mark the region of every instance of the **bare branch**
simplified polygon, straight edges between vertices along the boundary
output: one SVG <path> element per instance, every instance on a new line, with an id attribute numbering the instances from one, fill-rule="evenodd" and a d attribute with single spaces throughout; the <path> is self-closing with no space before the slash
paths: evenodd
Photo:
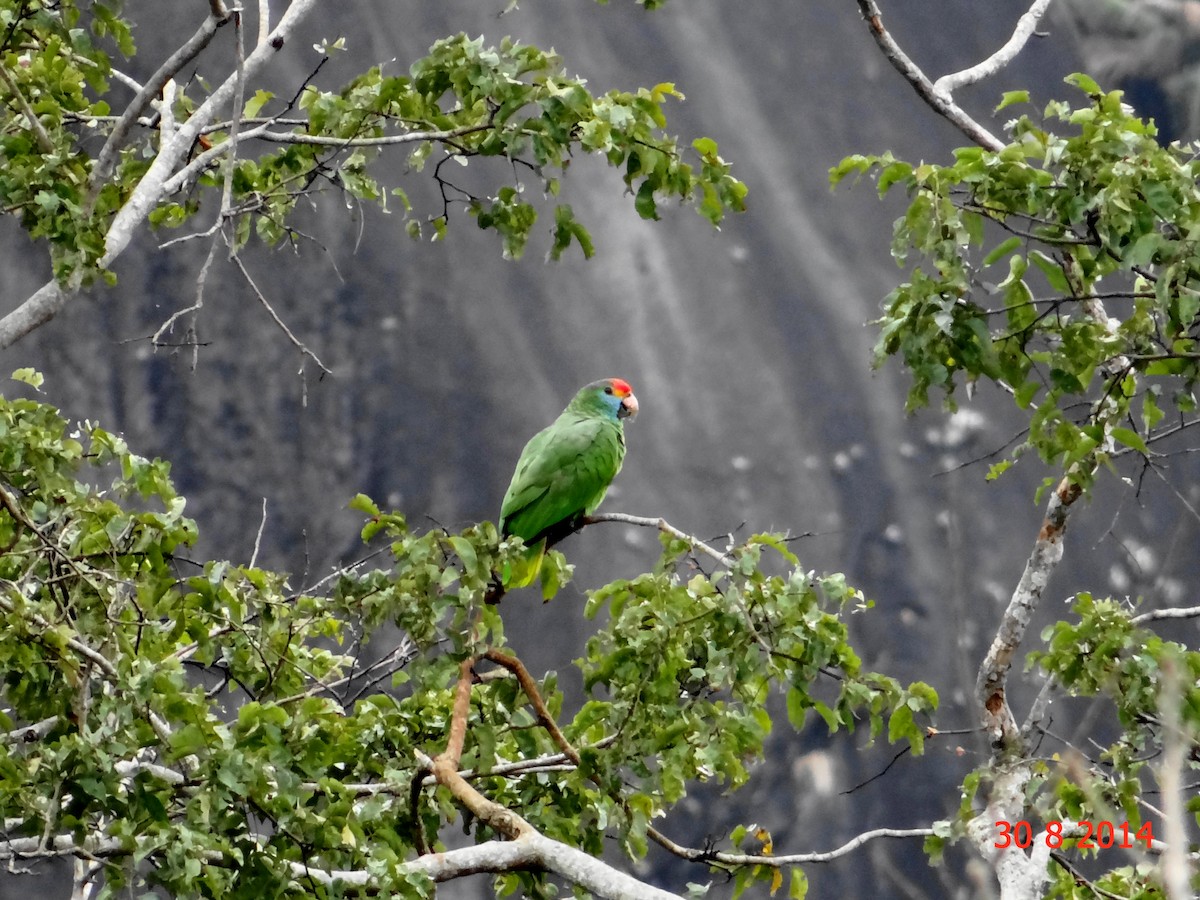
<path id="1" fill-rule="evenodd" d="M 239 137 L 239 142 L 258 139 L 274 143 L 297 144 L 309 144 L 334 147 L 340 149 L 387 146 L 421 142 L 439 142 L 452 140 L 465 135 L 491 129 L 492 125 L 471 125 L 443 131 L 418 131 L 374 137 L 344 138 L 288 132 L 272 132 L 268 130 L 272 120 L 245 131 Z M 231 151 L 233 146 L 230 140 L 226 140 L 199 154 L 164 183 L 162 195 L 167 196 L 181 189 L 217 160 Z"/>
<path id="2" fill-rule="evenodd" d="M 401 874 L 424 874 L 436 882 L 443 882 L 478 873 L 497 873 L 533 868 L 557 875 L 600 897 L 634 900 L 679 900 L 679 896 L 644 883 L 575 848 L 532 831 L 513 841 L 487 841 L 476 845 L 429 854 L 407 861 L 398 868 Z M 43 848 L 38 837 L 10 837 L 0 840 L 0 860 L 33 859 L 60 856 L 74 856 L 89 860 L 131 855 L 123 840 L 96 835 L 80 838 L 70 834 L 55 835 Z M 296 878 L 310 879 L 325 886 L 340 885 L 378 890 L 389 887 L 377 875 L 365 870 L 325 870 L 290 860 L 281 860 Z M 205 860 L 219 863 L 222 859 L 215 854 L 205 853 Z"/>
<path id="3" fill-rule="evenodd" d="M 1163 797 L 1163 822 L 1165 831 L 1166 849 L 1161 862 L 1161 873 L 1166 895 L 1170 900 L 1188 900 L 1194 896 L 1190 888 L 1191 874 L 1187 859 L 1188 842 L 1186 824 L 1189 815 L 1182 788 L 1182 774 L 1186 761 L 1186 754 L 1190 739 L 1184 732 L 1180 714 L 1181 693 L 1181 674 L 1171 660 L 1163 660 L 1163 684 L 1159 698 L 1159 712 L 1163 725 L 1163 755 L 1158 777 Z"/>
<path id="4" fill-rule="evenodd" d="M 297 132 L 278 132 L 264 131 L 255 135 L 256 139 L 274 143 L 299 144 L 348 148 L 387 146 L 424 141 L 448 141 L 467 135 L 492 130 L 495 126 L 490 123 L 465 126 L 441 132 L 410 132 L 372 137 L 347 138 L 332 136 L 308 134 Z"/>
<path id="5" fill-rule="evenodd" d="M 883 25 L 880 11 L 875 0 L 856 0 L 878 46 L 889 61 L 913 87 L 921 98 L 941 116 L 953 124 L 972 141 L 986 149 L 997 151 L 1003 148 L 1004 144 L 953 102 L 948 96 L 935 90 L 931 81 L 900 47 Z"/>
<path id="6" fill-rule="evenodd" d="M 730 565 L 734 561 L 732 557 L 714 548 L 700 539 L 688 534 L 673 526 L 661 518 L 642 517 L 619 513 L 603 513 L 584 517 L 583 524 L 597 524 L 607 522 L 621 523 L 653 528 L 687 542 L 693 547 L 703 552 L 722 565 Z"/>
<path id="7" fill-rule="evenodd" d="M 186 159 L 197 136 L 231 100 L 237 81 L 235 74 L 221 83 L 162 147 L 127 201 L 115 215 L 106 235 L 105 252 L 99 261 L 100 267 L 107 267 L 123 252 L 132 240 L 135 232 L 166 193 L 167 182 Z M 6 347 L 53 316 L 79 288 L 78 282 L 59 287 L 52 282 L 42 287 L 0 321 L 0 348 Z M 277 46 L 282 46 L 298 26 L 318 4 L 318 0 L 293 0 L 270 35 L 270 41 L 257 47 L 245 60 L 244 78 L 253 78 L 271 59 Z"/>
<path id="8" fill-rule="evenodd" d="M 648 835 L 660 846 L 677 856 L 692 861 L 714 862 L 732 866 L 761 866 L 780 868 L 806 864 L 831 862 L 856 850 L 870 841 L 882 838 L 924 838 L 934 835 L 933 828 L 896 829 L 880 828 L 859 834 L 839 847 L 830 851 L 772 856 L 721 852 L 685 847 L 674 842 L 654 829 L 648 829 Z"/>
<path id="9" fill-rule="evenodd" d="M 1140 614 L 1132 618 L 1131 622 L 1136 625 L 1142 625 L 1152 621 L 1178 619 L 1184 619 L 1200 617 L 1200 606 L 1196 607 L 1174 608 L 1155 610 Z"/>
<path id="10" fill-rule="evenodd" d="M 258 31 L 256 45 L 261 46 L 269 40 L 270 30 L 270 5 L 269 0 L 259 0 L 258 5 Z M 239 110 L 235 110 L 236 115 Z"/>
<path id="11" fill-rule="evenodd" d="M 532 831 L 512 841 L 489 841 L 472 846 L 427 854 L 405 863 L 401 868 L 403 872 L 424 874 L 436 882 L 444 882 L 472 874 L 487 872 L 496 873 L 533 868 L 553 873 L 600 897 L 634 900 L 679 900 L 678 896 L 640 881 L 579 850 Z M 292 872 L 299 878 L 310 878 L 328 887 L 337 884 L 359 887 L 382 887 L 374 875 L 365 871 L 330 871 L 314 869 L 297 862 L 289 862 Z"/>
<path id="12" fill-rule="evenodd" d="M 942 76 L 933 85 L 934 92 L 949 98 L 959 87 L 975 83 L 996 74 L 1019 54 L 1035 31 L 1040 20 L 1050 5 L 1051 0 L 1035 0 L 1031 7 L 1021 16 L 1011 37 L 996 53 L 977 64 L 959 72 Z"/>
<path id="13" fill-rule="evenodd" d="M 267 517 L 267 500 L 265 496 L 262 499 L 262 511 L 259 528 L 256 534 L 253 550 L 249 563 L 249 568 L 254 568 L 256 565 L 261 545 L 261 541 L 265 528 Z"/>
<path id="14" fill-rule="evenodd" d="M 1041 896 L 1048 877 L 1047 867 L 1050 851 L 1047 840 L 1035 841 L 1029 853 L 1016 847 L 1000 848 L 996 846 L 996 822 L 1018 822 L 1025 816 L 1025 788 L 1032 776 L 1032 765 L 1027 761 L 1023 760 L 1015 764 L 997 768 L 986 807 L 973 819 L 967 823 L 967 832 L 981 856 L 992 866 L 1000 885 L 1002 898 L 1024 898 Z"/>
<path id="15" fill-rule="evenodd" d="M 546 706 L 536 682 L 519 658 L 490 648 L 483 657 L 511 672 L 516 678 L 526 696 L 533 707 L 539 723 L 546 729 L 555 743 L 571 762 L 577 766 L 581 764 L 581 759 L 578 753 L 563 734 Z"/>
<path id="16" fill-rule="evenodd" d="M 55 280 L 46 283 L 14 310 L 0 319 L 0 349 L 6 348 L 23 336 L 31 332 L 55 316 L 65 305 L 69 294 Z"/>
<path id="17" fill-rule="evenodd" d="M 332 370 L 325 365 L 321 360 L 306 344 L 299 340 L 277 313 L 252 278 L 242 262 L 239 255 L 233 254 L 232 259 L 259 301 L 266 309 L 274 321 L 287 337 L 291 343 L 305 355 L 312 359 L 324 374 L 332 374 Z"/>
<path id="18" fill-rule="evenodd" d="M 46 736 L 59 724 L 61 716 L 53 716 L 35 723 L 15 729 L 0 735 L 0 745 L 10 748 L 15 744 L 30 743 L 40 740 Z"/>

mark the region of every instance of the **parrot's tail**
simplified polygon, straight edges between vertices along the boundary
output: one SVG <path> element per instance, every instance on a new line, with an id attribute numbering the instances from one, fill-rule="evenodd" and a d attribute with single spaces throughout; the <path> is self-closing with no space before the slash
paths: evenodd
<path id="1" fill-rule="evenodd" d="M 504 564 L 501 571 L 501 580 L 505 590 L 528 586 L 538 577 L 545 551 L 546 540 L 542 539 L 522 551 L 521 555 Z"/>

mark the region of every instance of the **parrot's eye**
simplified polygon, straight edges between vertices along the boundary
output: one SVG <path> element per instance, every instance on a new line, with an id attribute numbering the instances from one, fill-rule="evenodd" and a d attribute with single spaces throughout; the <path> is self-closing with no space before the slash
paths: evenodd
<path id="1" fill-rule="evenodd" d="M 605 393 L 610 395 L 613 393 L 613 389 L 611 385 L 605 387 Z"/>

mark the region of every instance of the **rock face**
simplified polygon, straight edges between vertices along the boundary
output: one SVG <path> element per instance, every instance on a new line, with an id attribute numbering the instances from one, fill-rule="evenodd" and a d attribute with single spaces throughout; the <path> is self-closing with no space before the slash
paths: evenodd
<path id="1" fill-rule="evenodd" d="M 847 153 L 892 150 L 902 157 L 940 159 L 964 140 L 924 107 L 875 49 L 853 4 L 677 0 L 655 14 L 627 5 L 530 1 L 499 19 L 504 2 L 357 3 L 318 12 L 311 39 L 282 56 L 273 78 L 293 90 L 317 61 L 308 45 L 320 35 L 345 34 L 353 52 L 320 75 L 332 79 L 374 59 L 403 67 L 438 37 L 457 30 L 552 45 L 598 90 L 674 81 L 688 98 L 670 113 L 673 132 L 714 137 L 750 189 L 750 210 L 717 232 L 687 209 L 667 210 L 662 223 L 642 222 L 614 172 L 582 159 L 574 165 L 564 190 L 595 238 L 597 258 L 542 264 L 548 239 L 517 263 L 502 261 L 497 241 L 461 215 L 442 244 L 412 243 L 388 216 L 318 201 L 303 229 L 318 239 L 300 253 L 249 251 L 246 263 L 291 329 L 335 371 L 319 379 L 228 265 L 214 269 L 198 328 L 203 345 L 193 372 L 191 351 L 152 351 L 145 337 L 193 296 L 201 242 L 160 252 L 153 234 L 119 261 L 117 287 L 97 291 L 7 353 L 7 370 L 30 364 L 46 372 L 49 398 L 71 416 L 101 421 L 145 454 L 167 457 L 205 537 L 200 553 L 248 559 L 267 500 L 260 564 L 316 575 L 356 553 L 359 517 L 343 507 L 360 490 L 422 522 L 453 526 L 494 516 L 520 448 L 588 380 L 617 374 L 634 384 L 643 412 L 629 428 L 627 463 L 603 508 L 659 517 L 704 537 L 772 529 L 814 534 L 795 544 L 807 567 L 841 570 L 878 604 L 852 623 L 866 663 L 906 679 L 927 679 L 942 693 L 944 728 L 968 728 L 975 667 L 1039 526 L 1031 489 L 1045 475 L 1032 460 L 991 486 L 982 464 L 931 477 L 1001 447 L 1017 431 L 1001 397 L 982 397 L 977 412 L 904 418 L 904 379 L 893 369 L 869 371 L 873 316 L 898 273 L 887 252 L 899 198 L 880 203 L 871 185 L 829 192 L 826 170 Z M 967 735 L 963 760 L 935 741 L 926 760 L 902 759 L 886 776 L 842 797 L 885 767 L 893 752 L 854 753 L 864 735 L 829 737 L 817 728 L 776 734 L 778 764 L 739 796 L 701 799 L 668 830 L 693 843 L 720 837 L 739 819 L 769 826 L 781 853 L 829 849 L 867 827 L 921 825 L 957 806 L 956 782 L 986 750 Z M 891 3 L 889 24 L 919 63 L 940 74 L 979 59 L 1002 44 L 1013 21 L 998 5 Z M 810 872 L 815 897 L 947 893 L 913 841 L 874 846 L 849 861 Z M 548 607 L 520 595 L 505 599 L 512 643 L 533 669 L 569 669 L 590 628 L 570 593 Z M 656 555 L 656 536 L 606 524 L 565 543 L 581 589 L 642 570 Z M 1042 100 L 1065 93 L 1058 79 L 1073 69 L 1069 45 L 1053 34 L 1029 47 L 1014 71 L 961 97 L 984 117 L 1004 89 L 1030 86 Z M 156 0 L 130 2 L 145 68 L 181 39 L 183 25 L 138 15 Z M 45 276 L 10 233 L 3 295 L 21 299 Z M 1082 529 L 1057 594 L 1064 597 L 1096 564 L 1094 542 Z M 397 153 L 394 176 L 417 201 L 431 200 L 429 175 L 407 174 Z M 1172 525 L 1134 511 L 1125 524 L 1152 540 Z M 1099 535 L 1111 517 L 1101 500 L 1087 512 Z"/>

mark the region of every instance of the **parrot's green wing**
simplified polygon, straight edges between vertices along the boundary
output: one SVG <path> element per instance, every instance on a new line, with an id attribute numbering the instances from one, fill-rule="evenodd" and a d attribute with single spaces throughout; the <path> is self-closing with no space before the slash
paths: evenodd
<path id="1" fill-rule="evenodd" d="M 554 423 L 531 439 L 522 453 L 501 508 L 501 529 L 503 533 L 520 536 L 527 544 L 535 544 L 558 526 L 596 510 L 621 466 L 625 450 L 623 432 L 619 423 L 595 416 L 582 415 L 568 411 Z"/>

